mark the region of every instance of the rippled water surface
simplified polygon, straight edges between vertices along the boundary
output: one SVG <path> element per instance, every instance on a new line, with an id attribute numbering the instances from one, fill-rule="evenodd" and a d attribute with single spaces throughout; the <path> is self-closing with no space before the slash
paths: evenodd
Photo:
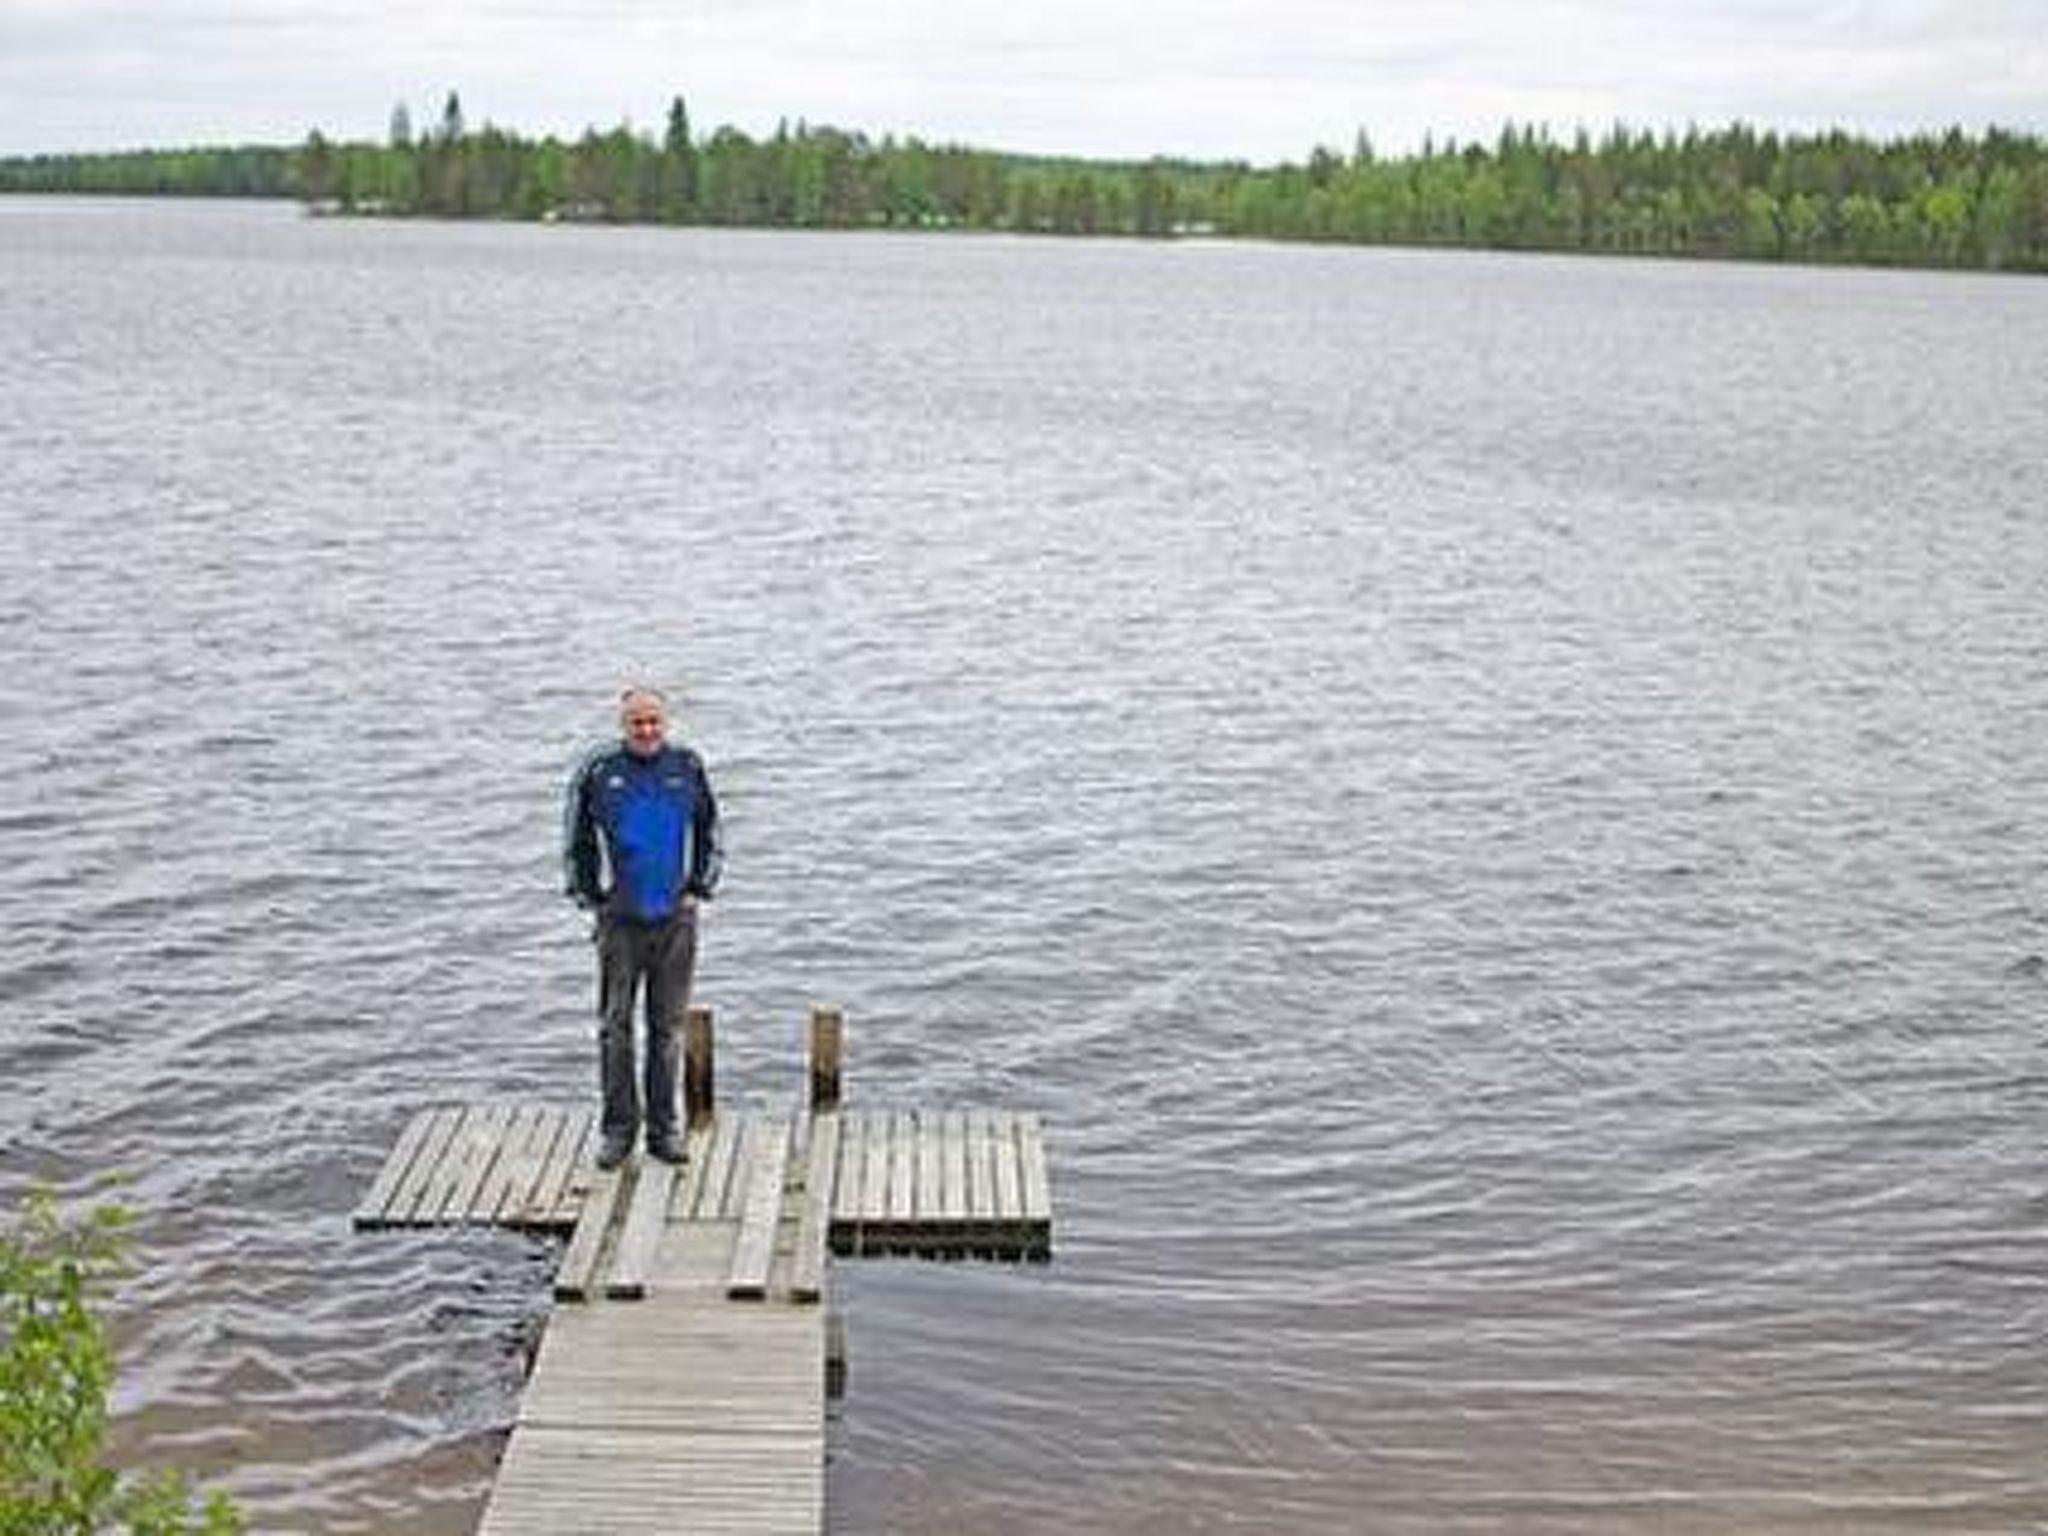
<path id="1" fill-rule="evenodd" d="M 589 947 L 556 886 L 559 781 L 628 675 L 672 682 L 725 800 L 731 857 L 699 984 L 721 1017 L 722 1092 L 779 1103 L 795 1090 L 807 1004 L 846 1006 L 856 1102 L 1004 1102 L 1048 1117 L 1059 1227 L 1051 1266 L 839 1265 L 852 1388 L 833 1425 L 829 1494 L 837 1531 L 1687 1532 L 2048 1530 L 2048 531 L 2048 282 L 1299 248 L 308 222 L 280 207 L 0 201 L 0 1065 L 0 1196 L 124 1173 L 147 1264 L 122 1301 L 121 1444 L 224 1482 L 269 1530 L 460 1532 L 475 1522 L 545 1307 L 551 1251 L 512 1234 L 352 1235 L 346 1215 L 410 1113 L 451 1099 L 592 1094 Z"/>

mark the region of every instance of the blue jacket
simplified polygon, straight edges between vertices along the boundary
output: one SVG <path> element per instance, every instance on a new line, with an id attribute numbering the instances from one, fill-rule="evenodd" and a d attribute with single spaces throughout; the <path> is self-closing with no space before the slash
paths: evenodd
<path id="1" fill-rule="evenodd" d="M 615 742 L 589 753 L 571 779 L 565 809 L 565 869 L 567 893 L 581 906 L 638 922 L 660 922 L 675 914 L 685 894 L 709 899 L 716 887 L 722 866 L 716 803 L 700 759 L 691 750 L 668 743 L 654 756 L 642 759 Z"/>

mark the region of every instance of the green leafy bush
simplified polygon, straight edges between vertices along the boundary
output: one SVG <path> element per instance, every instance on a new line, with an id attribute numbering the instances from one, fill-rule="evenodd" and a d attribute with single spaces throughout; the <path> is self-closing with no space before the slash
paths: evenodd
<path id="1" fill-rule="evenodd" d="M 197 1508 L 185 1479 L 175 1471 L 128 1478 L 102 1463 L 114 1364 L 111 1347 L 94 1308 L 101 1291 L 125 1268 L 125 1211 L 106 1205 L 67 1221 L 50 1194 L 32 1193 L 9 1232 L 0 1235 L 0 1536 L 92 1536 L 120 1530 L 136 1536 L 231 1536 L 245 1527 L 226 1497 L 216 1493 Z"/>

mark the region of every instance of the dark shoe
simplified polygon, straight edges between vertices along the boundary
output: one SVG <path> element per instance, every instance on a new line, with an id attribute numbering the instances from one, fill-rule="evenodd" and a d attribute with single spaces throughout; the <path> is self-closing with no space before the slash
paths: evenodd
<path id="1" fill-rule="evenodd" d="M 630 1138 L 622 1139 L 607 1138 L 601 1146 L 596 1158 L 596 1166 L 603 1171 L 609 1171 L 615 1169 L 625 1162 L 631 1151 L 632 1144 Z"/>
<path id="2" fill-rule="evenodd" d="M 681 1164 L 684 1160 L 684 1153 L 675 1138 L 651 1138 L 647 1147 L 648 1155 L 655 1160 L 672 1165 Z"/>

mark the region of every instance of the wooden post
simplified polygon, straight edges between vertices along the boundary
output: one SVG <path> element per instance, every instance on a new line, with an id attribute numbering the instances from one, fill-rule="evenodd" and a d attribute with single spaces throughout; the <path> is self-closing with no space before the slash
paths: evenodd
<path id="1" fill-rule="evenodd" d="M 848 1378 L 848 1357 L 846 1319 L 841 1311 L 834 1309 L 828 1311 L 825 1318 L 826 1336 L 826 1392 L 829 1399 L 844 1399 Z"/>
<path id="2" fill-rule="evenodd" d="M 714 1114 L 715 1100 L 713 1015 L 708 1007 L 692 1004 L 685 1009 L 684 1094 L 686 1127 L 693 1129 L 708 1122 Z"/>
<path id="3" fill-rule="evenodd" d="M 836 1008 L 819 1006 L 812 1009 L 810 1017 L 810 1105 L 814 1112 L 837 1109 L 841 1098 L 841 1071 L 843 1055 L 843 1014 Z"/>

